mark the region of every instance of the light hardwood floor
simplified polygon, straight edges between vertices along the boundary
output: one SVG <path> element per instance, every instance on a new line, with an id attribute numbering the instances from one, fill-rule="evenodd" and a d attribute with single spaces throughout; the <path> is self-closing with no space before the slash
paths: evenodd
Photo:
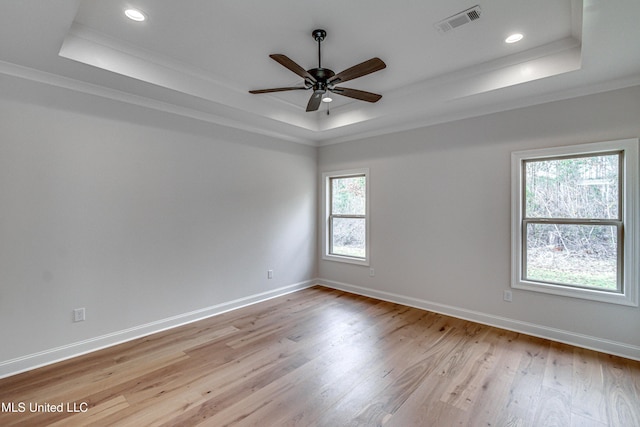
<path id="1" fill-rule="evenodd" d="M 0 380 L 0 398 L 5 410 L 0 416 L 0 425 L 72 425 L 247 426 L 493 426 L 640 426 L 640 362 L 582 349 L 416 309 L 320 287 L 315 287 L 43 368 Z M 36 412 L 31 412 L 30 404 L 63 405 L 63 412 Z M 22 402 L 25 412 L 6 412 L 9 402 L 19 411 Z"/>

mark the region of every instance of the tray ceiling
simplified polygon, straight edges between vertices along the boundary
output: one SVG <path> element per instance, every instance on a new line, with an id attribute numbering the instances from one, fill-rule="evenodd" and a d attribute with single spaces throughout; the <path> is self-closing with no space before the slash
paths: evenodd
<path id="1" fill-rule="evenodd" d="M 392 2 L 365 0 L 309 2 L 294 0 L 208 2 L 197 0 L 96 0 L 74 1 L 44 1 L 4 2 L 0 7 L 0 73 L 45 82 L 216 123 L 313 145 L 320 145 L 431 124 L 640 83 L 640 49 L 635 48 L 640 32 L 633 16 L 640 16 L 640 3 L 631 0 L 616 2 L 564 0 L 515 1 L 509 0 L 415 2 L 410 0 Z M 388 64 L 385 70 L 348 82 L 347 86 L 384 95 L 375 105 L 333 95 L 334 101 L 313 113 L 304 112 L 310 91 L 283 92 L 263 95 L 249 95 L 251 89 L 302 85 L 302 79 L 269 58 L 268 54 L 283 53 L 307 69 L 317 67 L 317 45 L 310 34 L 314 28 L 324 28 L 328 33 L 323 45 L 323 66 L 338 72 L 377 55 Z M 480 18 L 445 32 L 439 31 L 437 23 L 477 4 Z M 147 19 L 137 23 L 123 16 L 129 6 L 143 11 Z M 503 40 L 514 31 L 525 35 L 519 43 L 507 44 Z"/>

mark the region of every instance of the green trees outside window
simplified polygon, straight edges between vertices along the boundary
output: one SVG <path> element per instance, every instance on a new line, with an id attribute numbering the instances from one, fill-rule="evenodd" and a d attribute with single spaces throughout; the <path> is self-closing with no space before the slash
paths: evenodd
<path id="1" fill-rule="evenodd" d="M 525 198 L 524 215 L 526 241 L 524 279 L 574 286 L 589 287 L 605 290 L 620 291 L 619 268 L 622 256 L 619 240 L 622 231 L 621 204 L 621 152 L 596 155 L 524 161 Z"/>
<path id="2" fill-rule="evenodd" d="M 366 258 L 366 178 L 363 174 L 358 176 L 336 177 L 330 178 L 330 213 L 329 217 L 330 227 L 330 254 L 360 258 Z"/>

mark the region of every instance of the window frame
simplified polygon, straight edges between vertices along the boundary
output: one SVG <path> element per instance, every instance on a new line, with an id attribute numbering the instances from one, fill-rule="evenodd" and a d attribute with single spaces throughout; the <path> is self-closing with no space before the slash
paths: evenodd
<path id="1" fill-rule="evenodd" d="M 324 202 L 323 239 L 323 259 L 326 260 L 342 262 L 366 266 L 370 265 L 370 220 L 369 216 L 370 196 L 370 176 L 368 168 L 361 168 L 331 172 L 326 172 L 322 174 Z M 365 223 L 365 258 L 352 256 L 335 254 L 332 253 L 332 218 L 351 218 L 364 219 Z M 340 214 L 332 215 L 331 205 L 332 199 L 332 191 L 331 180 L 343 178 L 357 177 L 364 176 L 365 180 L 365 215 L 356 215 Z"/>
<path id="2" fill-rule="evenodd" d="M 638 180 L 639 157 L 638 139 L 621 140 L 511 152 L 511 288 L 631 306 L 638 306 L 638 280 L 640 273 L 636 259 L 639 253 L 640 235 L 640 228 L 637 224 L 639 211 Z M 525 218 L 525 180 L 526 170 L 525 166 L 528 161 L 574 158 L 611 154 L 620 153 L 619 172 L 619 216 L 618 220 L 604 219 L 600 220 L 552 218 Z M 618 290 L 614 291 L 549 282 L 526 280 L 526 228 L 528 224 L 542 224 L 601 225 L 617 227 L 618 237 L 618 258 L 617 262 Z"/>

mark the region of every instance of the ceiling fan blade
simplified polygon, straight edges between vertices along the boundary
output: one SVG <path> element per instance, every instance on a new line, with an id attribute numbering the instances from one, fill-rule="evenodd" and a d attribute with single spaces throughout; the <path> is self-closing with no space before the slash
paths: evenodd
<path id="1" fill-rule="evenodd" d="M 324 93 L 319 91 L 315 91 L 311 96 L 306 109 L 306 112 L 310 112 L 318 110 L 319 107 L 321 103 Z"/>
<path id="2" fill-rule="evenodd" d="M 299 65 L 295 62 L 286 56 L 282 54 L 273 54 L 268 56 L 274 60 L 290 70 L 301 77 L 314 83 L 317 81 L 309 72 L 305 70 Z"/>
<path id="3" fill-rule="evenodd" d="M 254 94 L 259 94 L 277 92 L 296 90 L 306 90 L 310 88 L 302 87 L 282 87 L 280 88 L 273 88 L 269 89 L 253 90 L 249 91 L 249 93 Z"/>
<path id="4" fill-rule="evenodd" d="M 330 89 L 333 93 L 363 101 L 374 103 L 381 99 L 382 95 L 360 90 L 348 88 L 338 87 L 334 87 L 336 88 Z"/>
<path id="5" fill-rule="evenodd" d="M 347 69 L 337 74 L 328 80 L 328 83 L 336 84 L 348 81 L 380 70 L 386 68 L 386 64 L 380 59 L 375 57 Z"/>

